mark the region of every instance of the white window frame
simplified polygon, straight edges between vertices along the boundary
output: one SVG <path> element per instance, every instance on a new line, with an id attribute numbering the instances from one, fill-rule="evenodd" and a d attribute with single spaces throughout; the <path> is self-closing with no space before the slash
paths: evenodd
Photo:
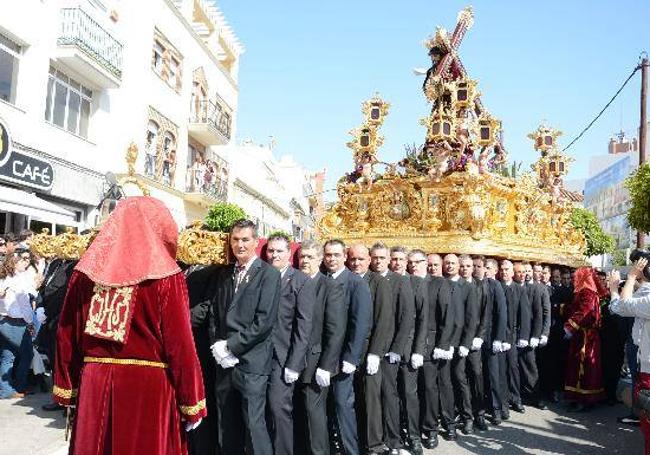
<path id="1" fill-rule="evenodd" d="M 16 94 L 16 88 L 18 77 L 18 71 L 20 67 L 22 57 L 24 50 L 24 46 L 0 31 L 0 50 L 4 51 L 16 59 L 16 67 L 13 68 L 12 73 L 12 78 L 9 96 L 9 100 L 0 100 L 6 102 L 11 104 L 15 104 Z M 7 46 L 4 42 L 5 40 L 13 44 L 17 47 L 17 51 Z"/>
<path id="2" fill-rule="evenodd" d="M 84 100 L 89 101 L 88 130 L 90 130 L 90 123 L 92 115 L 93 103 L 92 94 L 92 90 L 71 77 L 66 73 L 51 65 L 48 74 L 48 83 L 46 87 L 46 91 L 50 81 L 53 81 L 51 94 L 46 92 L 46 99 L 49 96 L 49 112 L 45 111 L 45 121 L 50 124 L 82 138 L 87 139 L 88 135 L 85 136 L 81 134 L 80 129 L 82 114 L 82 105 Z M 56 125 L 53 120 L 56 89 L 57 83 L 65 86 L 67 90 L 66 95 L 65 110 L 63 122 L 63 126 Z M 69 104 L 71 91 L 75 92 L 80 98 L 79 108 L 75 131 L 70 131 L 68 128 Z M 80 86 L 79 90 L 71 84 L 59 78 L 57 73 L 63 73 L 68 79 L 73 81 Z M 84 93 L 84 89 L 91 93 L 90 97 Z"/>

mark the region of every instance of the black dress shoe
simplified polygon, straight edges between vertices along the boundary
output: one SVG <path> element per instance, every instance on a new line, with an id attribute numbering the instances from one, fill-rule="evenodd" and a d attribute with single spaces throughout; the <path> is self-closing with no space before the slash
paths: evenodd
<path id="1" fill-rule="evenodd" d="M 433 432 L 427 435 L 427 439 L 423 440 L 422 443 L 423 446 L 428 449 L 433 449 L 437 447 L 439 443 L 438 438 L 438 434 Z"/>
<path id="2" fill-rule="evenodd" d="M 420 440 L 412 440 L 410 444 L 410 452 L 414 455 L 423 455 L 423 446 Z M 437 434 L 436 436 L 436 446 L 437 444 Z M 430 447 L 433 448 L 435 447 Z"/>
<path id="3" fill-rule="evenodd" d="M 525 409 L 524 406 L 519 403 L 513 403 L 512 406 L 512 410 L 519 413 L 525 413 Z"/>
<path id="4" fill-rule="evenodd" d="M 553 403 L 559 403 L 560 399 L 560 395 L 559 392 L 555 391 L 551 393 L 550 401 Z"/>
<path id="5" fill-rule="evenodd" d="M 398 449 L 389 449 L 391 450 L 387 453 L 390 455 L 398 455 L 400 454 L 400 450 Z"/>
<path id="6" fill-rule="evenodd" d="M 472 420 L 468 420 L 466 421 L 465 421 L 461 429 L 462 433 L 466 435 L 468 435 L 473 434 L 474 430 L 473 429 L 473 424 Z"/>
<path id="7" fill-rule="evenodd" d="M 45 411 L 57 411 L 65 409 L 64 406 L 59 405 L 58 403 L 52 402 L 53 403 L 49 403 L 42 405 L 42 409 Z"/>
<path id="8" fill-rule="evenodd" d="M 505 409 L 502 412 L 502 418 L 505 422 L 506 421 L 510 419 L 510 414 L 509 410 Z"/>
<path id="9" fill-rule="evenodd" d="M 450 426 L 445 436 L 445 439 L 448 441 L 456 441 L 458 438 L 457 431 L 455 427 L 452 427 Z"/>
<path id="10" fill-rule="evenodd" d="M 547 410 L 548 408 L 543 401 L 539 401 L 533 404 L 533 406 L 540 410 Z"/>
<path id="11" fill-rule="evenodd" d="M 480 416 L 482 417 L 479 417 L 475 420 L 474 425 L 479 431 L 483 432 L 488 430 L 488 426 L 486 421 L 484 417 Z"/>

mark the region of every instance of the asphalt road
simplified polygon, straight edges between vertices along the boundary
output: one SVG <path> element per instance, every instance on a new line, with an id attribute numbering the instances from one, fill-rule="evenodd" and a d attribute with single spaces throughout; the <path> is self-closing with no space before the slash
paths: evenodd
<path id="1" fill-rule="evenodd" d="M 490 431 L 470 436 L 461 435 L 456 443 L 441 440 L 438 448 L 426 451 L 427 454 L 492 454 L 497 452 L 501 455 L 556 454 L 610 454 L 643 455 L 643 441 L 639 429 L 618 424 L 615 417 L 627 414 L 627 410 L 623 405 L 599 407 L 588 413 L 567 413 L 562 405 L 553 405 L 551 409 L 543 411 L 527 407 L 525 414 L 511 413 L 511 420 L 498 427 L 490 427 Z M 66 453 L 64 437 L 64 419 L 62 412 L 45 412 L 39 407 L 50 399 L 48 394 L 35 394 L 22 399 L 0 400 L 0 455 L 62 455 Z"/>

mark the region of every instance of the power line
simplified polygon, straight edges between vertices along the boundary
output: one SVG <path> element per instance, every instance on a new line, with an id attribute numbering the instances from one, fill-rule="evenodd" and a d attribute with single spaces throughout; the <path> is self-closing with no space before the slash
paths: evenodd
<path id="1" fill-rule="evenodd" d="M 622 85 L 610 100 L 597 115 L 580 133 L 580 134 L 576 137 L 562 150 L 563 152 L 567 150 L 585 134 L 601 116 L 608 108 L 621 92 L 627 84 L 641 67 L 640 63 L 634 69 Z"/>

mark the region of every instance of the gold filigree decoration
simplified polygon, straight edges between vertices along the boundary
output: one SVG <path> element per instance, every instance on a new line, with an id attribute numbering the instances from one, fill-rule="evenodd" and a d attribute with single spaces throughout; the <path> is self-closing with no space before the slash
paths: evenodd
<path id="1" fill-rule="evenodd" d="M 125 341 L 127 325 L 130 315 L 130 303 L 134 287 L 124 287 L 116 288 L 95 284 L 86 323 L 84 332 L 89 335 L 122 343 Z"/>
<path id="2" fill-rule="evenodd" d="M 125 158 L 127 163 L 128 175 L 120 180 L 120 185 L 124 185 L 128 183 L 133 184 L 138 187 L 144 196 L 149 196 L 150 192 L 148 188 L 137 178 L 136 173 L 135 165 L 137 160 L 138 154 L 138 148 L 136 144 L 132 142 L 129 146 L 127 150 Z"/>
<path id="3" fill-rule="evenodd" d="M 214 232 L 202 229 L 202 221 L 196 221 L 188 228 L 183 230 L 180 234 L 178 240 L 177 259 L 186 264 L 200 264 L 204 265 L 215 264 L 226 264 L 228 261 L 228 235 L 224 233 Z"/>
<path id="4" fill-rule="evenodd" d="M 166 363 L 146 360 L 125 358 L 118 358 L 96 357 L 87 356 L 83 359 L 85 363 L 97 363 L 104 364 L 125 365 L 129 365 L 149 367 L 162 368 L 164 369 L 170 366 Z"/>
<path id="5" fill-rule="evenodd" d="M 52 259 L 56 257 L 56 252 L 54 246 L 54 242 L 52 242 L 52 236 L 48 228 L 43 228 L 40 234 L 35 234 L 32 238 L 30 245 L 30 250 L 37 255 L 45 259 Z"/>
<path id="6" fill-rule="evenodd" d="M 206 405 L 205 399 L 201 399 L 196 405 L 190 406 L 185 406 L 183 405 L 179 406 L 180 411 L 184 414 L 189 416 L 193 416 L 198 414 L 201 410 L 205 409 Z"/>
<path id="7" fill-rule="evenodd" d="M 59 387 L 56 385 L 54 385 L 52 391 L 53 395 L 54 395 L 61 398 L 69 400 L 76 397 L 78 392 L 77 389 L 67 389 Z"/>

